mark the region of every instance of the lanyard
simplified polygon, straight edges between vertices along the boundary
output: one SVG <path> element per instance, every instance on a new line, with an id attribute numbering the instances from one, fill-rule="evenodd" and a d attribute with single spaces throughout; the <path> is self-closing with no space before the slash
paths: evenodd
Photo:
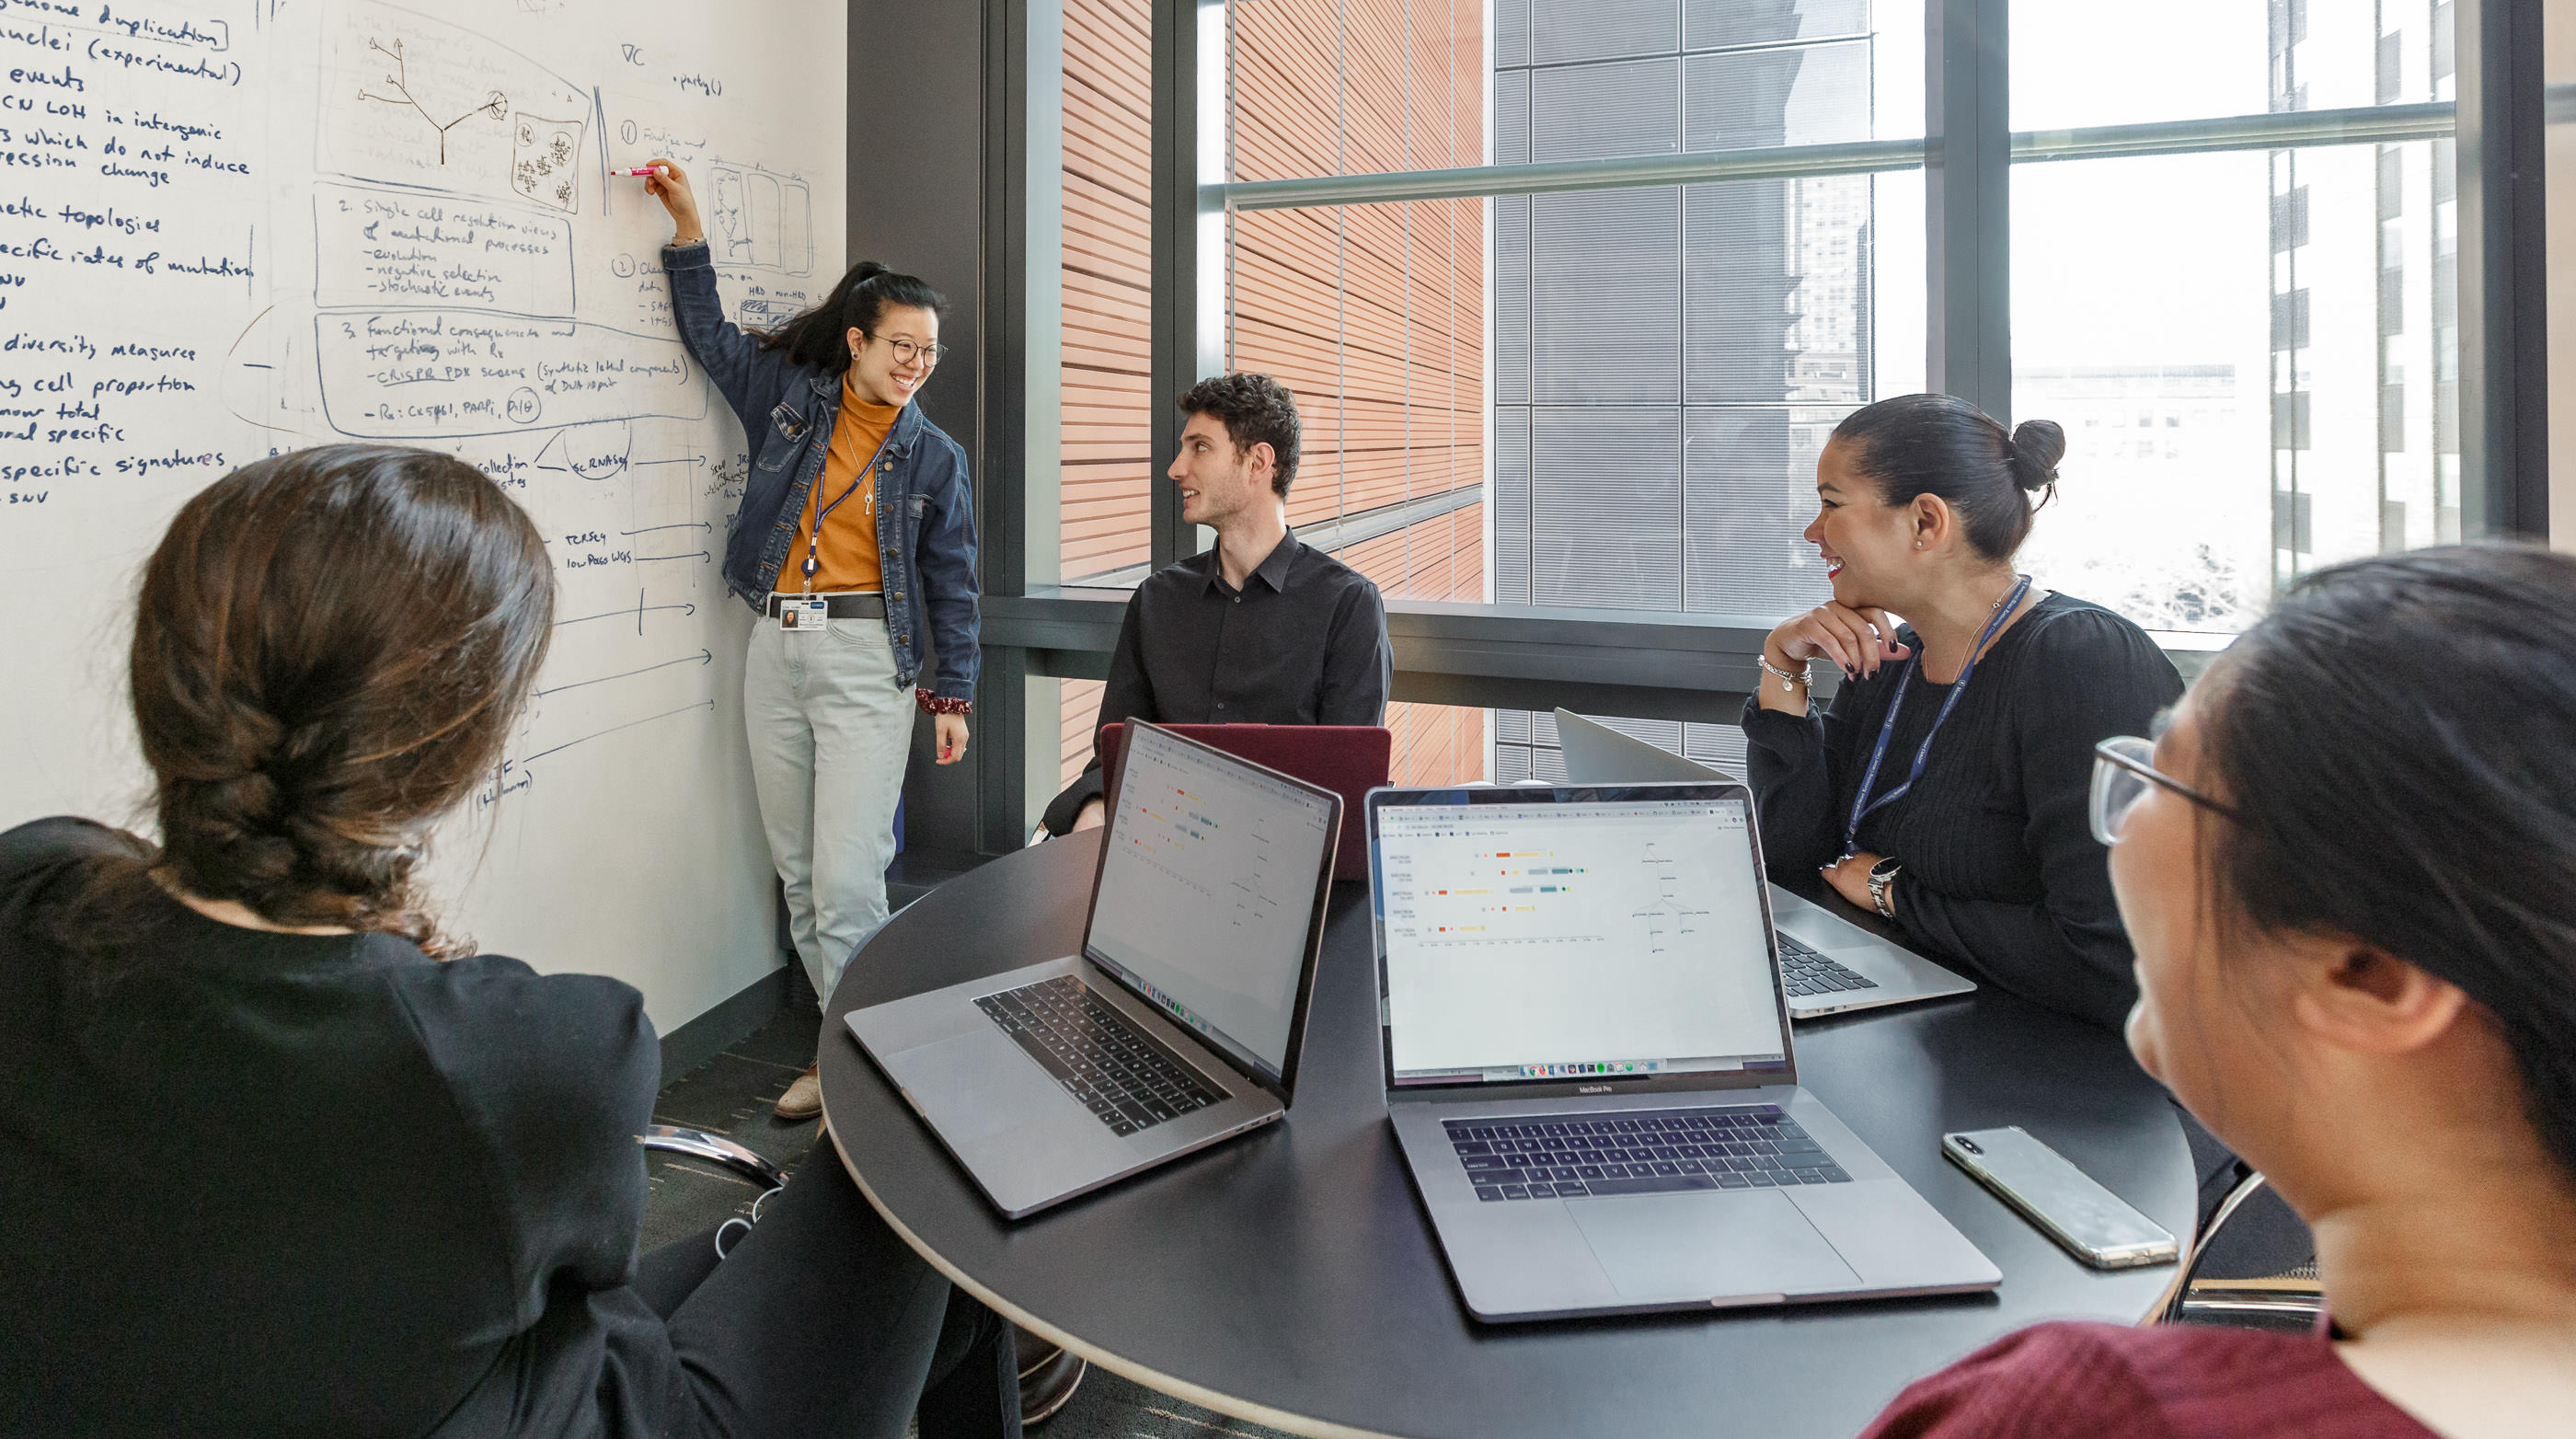
<path id="1" fill-rule="evenodd" d="M 1981 656 L 2007 619 L 2017 610 L 2032 585 L 2030 576 L 2023 576 L 1986 625 L 1917 752 L 1906 780 L 1873 802 L 1871 796 L 1904 699 L 1920 655 L 1909 657 L 1877 738 L 1876 745 L 1855 798 L 1847 825 L 1843 854 L 1858 854 L 1857 831 L 1867 815 L 1900 799 L 1923 774 L 1933 740 L 1964 694 Z"/>
<path id="2" fill-rule="evenodd" d="M 870 482 L 877 463 L 892 435 L 893 427 L 889 426 L 886 436 L 880 440 L 878 447 L 850 484 L 839 496 L 820 508 L 809 533 L 808 553 L 803 562 L 802 571 L 806 592 L 810 593 L 814 577 L 819 570 L 818 549 L 820 532 L 824 522 L 833 511 L 862 485 Z"/>

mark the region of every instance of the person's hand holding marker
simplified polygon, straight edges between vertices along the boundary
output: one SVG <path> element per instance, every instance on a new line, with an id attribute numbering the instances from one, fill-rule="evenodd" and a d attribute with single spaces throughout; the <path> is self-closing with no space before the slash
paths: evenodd
<path id="1" fill-rule="evenodd" d="M 702 243 L 705 238 L 700 215 L 685 172 L 670 159 L 657 157 L 641 168 L 628 170 L 625 174 L 643 178 L 648 191 L 663 204 L 674 222 L 675 232 L 670 243 L 680 245 Z"/>

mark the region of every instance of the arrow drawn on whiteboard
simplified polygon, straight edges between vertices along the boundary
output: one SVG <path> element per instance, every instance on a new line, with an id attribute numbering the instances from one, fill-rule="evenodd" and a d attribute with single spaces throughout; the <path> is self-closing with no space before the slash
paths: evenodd
<path id="1" fill-rule="evenodd" d="M 645 613 L 678 610 L 685 616 L 693 614 L 695 607 L 693 603 L 640 606 L 570 619 L 556 621 L 553 626 L 558 628 L 577 623 L 604 618 L 618 618 L 637 617 Z"/>
<path id="2" fill-rule="evenodd" d="M 709 551 L 702 550 L 694 553 L 659 556 L 634 556 L 632 562 L 638 563 L 658 561 L 695 559 L 703 562 L 712 560 Z"/>
<path id="3" fill-rule="evenodd" d="M 715 701 L 711 699 L 611 727 L 528 756 L 519 762 L 522 768 L 539 759 L 586 742 L 633 727 L 697 709 L 713 709 Z"/>
<path id="4" fill-rule="evenodd" d="M 707 457 L 700 455 L 686 455 L 665 458 L 635 461 L 631 462 L 637 466 L 673 463 L 704 463 Z"/>
<path id="5" fill-rule="evenodd" d="M 697 522 L 683 522 L 623 531 L 619 534 L 627 537 L 670 529 L 697 528 L 711 531 L 711 523 L 703 521 Z"/>
<path id="6" fill-rule="evenodd" d="M 541 689 L 536 692 L 538 698 L 572 689 L 629 677 L 688 663 L 710 664 L 712 660 L 712 652 L 703 648 L 696 654 L 628 671 Z"/>

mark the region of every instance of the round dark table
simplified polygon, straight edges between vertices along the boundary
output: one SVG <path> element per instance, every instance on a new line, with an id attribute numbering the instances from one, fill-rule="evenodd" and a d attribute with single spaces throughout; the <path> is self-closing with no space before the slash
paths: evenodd
<path id="1" fill-rule="evenodd" d="M 1017 1223 L 1001 1220 L 885 1081 L 841 1022 L 847 1011 L 1076 951 L 1098 846 L 1096 830 L 1008 855 L 946 884 L 902 911 L 853 959 L 827 1007 L 820 1068 L 830 1134 L 866 1199 L 932 1264 L 1006 1316 L 1118 1374 L 1233 1416 L 1302 1434 L 1434 1436 L 1852 1436 L 1907 1383 L 2015 1328 L 2050 1317 L 2138 1322 L 2173 1278 L 2172 1266 L 2105 1274 L 2082 1267 L 1937 1153 L 1942 1131 L 2019 1123 L 2178 1236 L 2191 1233 L 2195 1198 L 2192 1167 L 2174 1108 L 2113 1036 L 1985 987 L 1976 996 L 1803 1024 L 1795 1032 L 1799 1079 L 1996 1263 L 2005 1279 L 1993 1295 L 1504 1325 L 1479 1324 L 1463 1310 L 1391 1133 L 1381 1090 L 1368 894 L 1356 883 L 1335 886 L 1297 1098 L 1286 1120 Z"/>

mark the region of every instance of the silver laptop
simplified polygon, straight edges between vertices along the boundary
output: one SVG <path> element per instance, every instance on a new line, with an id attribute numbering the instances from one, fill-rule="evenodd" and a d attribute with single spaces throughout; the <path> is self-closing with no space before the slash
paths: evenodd
<path id="1" fill-rule="evenodd" d="M 1900 946 L 1888 942 L 1774 883 L 1769 886 L 1773 921 L 1779 929 L 1791 1017 L 1801 1019 L 1974 992 L 1977 986 L 1971 981 Z M 1569 781 L 1580 784 L 1732 781 L 1736 778 L 1560 708 L 1554 715 Z"/>
<path id="2" fill-rule="evenodd" d="M 1293 1092 L 1320 946 L 1343 802 L 1335 793 L 1138 722 L 1111 803 L 1080 954 L 850 1013 L 853 1035 L 997 1209 L 1015 1219 L 1283 1117 Z"/>
<path id="3" fill-rule="evenodd" d="M 1800 1085 L 1748 790 L 1737 783 L 1376 791 L 1367 800 L 1386 1090 L 1393 1126 L 1469 1312 L 1488 1321 L 1985 1290 L 1999 1284 L 1999 1270 Z"/>

